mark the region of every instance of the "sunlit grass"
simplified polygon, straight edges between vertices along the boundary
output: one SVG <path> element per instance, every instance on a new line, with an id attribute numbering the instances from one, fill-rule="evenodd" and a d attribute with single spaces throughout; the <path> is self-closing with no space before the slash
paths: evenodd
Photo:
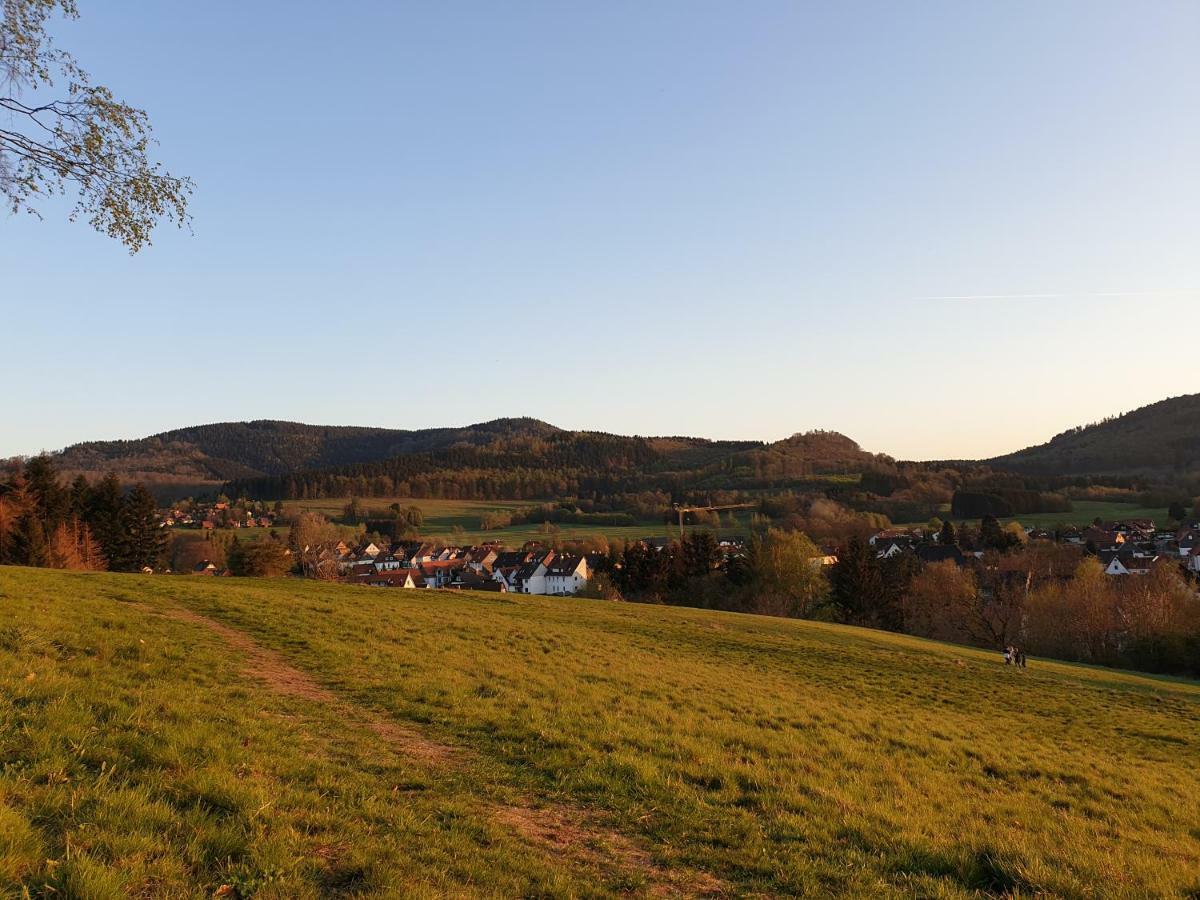
<path id="1" fill-rule="evenodd" d="M 963 897 L 977 895 L 1180 896 L 1200 888 L 1200 688 L 1191 683 L 1033 660 L 1026 672 L 1005 668 L 994 654 L 850 628 L 702 611 L 565 599 L 374 590 L 303 582 L 65 574 L 0 568 L 0 883 L 18 886 L 88 884 L 83 896 L 171 893 L 210 896 L 222 883 L 265 896 L 322 896 L 347 890 L 372 895 L 463 893 L 573 895 L 644 889 L 625 872 L 597 870 L 540 849 L 488 816 L 493 804 L 556 802 L 587 811 L 646 848 L 660 867 L 707 871 L 734 893 Z M 242 673 L 241 659 L 206 628 L 153 614 L 177 604 L 241 629 L 370 714 L 419 727 L 429 738 L 463 749 L 459 764 L 443 766 L 398 757 L 372 734 L 318 703 L 275 695 Z"/>

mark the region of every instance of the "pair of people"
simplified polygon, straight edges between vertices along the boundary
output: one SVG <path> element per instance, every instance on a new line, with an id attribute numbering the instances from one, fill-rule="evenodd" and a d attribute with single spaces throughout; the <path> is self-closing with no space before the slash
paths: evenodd
<path id="1" fill-rule="evenodd" d="M 1005 665 L 1013 665 L 1022 668 L 1026 668 L 1026 656 L 1024 651 L 1012 646 L 1006 646 L 1004 653 Z"/>

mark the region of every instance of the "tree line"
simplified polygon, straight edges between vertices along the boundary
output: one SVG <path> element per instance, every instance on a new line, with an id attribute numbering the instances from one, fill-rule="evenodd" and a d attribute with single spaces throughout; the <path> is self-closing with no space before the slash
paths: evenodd
<path id="1" fill-rule="evenodd" d="M 988 516 L 976 527 L 942 523 L 937 546 L 960 548 L 959 559 L 924 563 L 912 552 L 881 558 L 865 539 L 855 534 L 838 547 L 833 565 L 803 532 L 772 529 L 752 536 L 743 552 L 723 553 L 710 533 L 698 531 L 659 549 L 640 541 L 613 548 L 601 562 L 593 593 L 614 598 L 811 619 L 875 628 L 996 650 L 1013 644 L 1033 654 L 1073 661 L 1171 674 L 1200 675 L 1200 603 L 1195 586 L 1174 561 L 1157 565 L 1148 576 L 1109 577 L 1096 557 L 1077 547 L 1048 541 L 1030 541 Z"/>
<path id="2" fill-rule="evenodd" d="M 84 570 L 137 571 L 158 565 L 165 545 L 165 534 L 159 523 L 156 500 L 140 482 L 127 489 L 113 473 L 91 483 L 81 474 L 68 484 L 62 483 L 51 459 L 44 455 L 7 464 L 0 479 L 0 564 Z"/>

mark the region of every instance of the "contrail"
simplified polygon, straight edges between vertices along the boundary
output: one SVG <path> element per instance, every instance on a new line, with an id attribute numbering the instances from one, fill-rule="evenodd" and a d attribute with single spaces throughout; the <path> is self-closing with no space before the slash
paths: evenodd
<path id="1" fill-rule="evenodd" d="M 1200 289 L 1184 289 L 1180 290 L 1154 290 L 1132 291 L 1058 293 L 998 294 L 927 296 L 912 298 L 918 301 L 958 301 L 991 300 L 1073 299 L 1163 296 L 1186 296 L 1200 294 Z"/>

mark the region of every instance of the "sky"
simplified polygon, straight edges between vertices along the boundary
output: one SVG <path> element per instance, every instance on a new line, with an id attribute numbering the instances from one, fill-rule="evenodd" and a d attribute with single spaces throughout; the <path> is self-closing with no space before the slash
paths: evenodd
<path id="1" fill-rule="evenodd" d="M 1200 3 L 1188 2 L 707 2 L 286 2 L 80 2 L 81 18 L 53 31 L 97 81 L 150 114 L 165 167 L 195 179 L 191 233 L 164 226 L 136 257 L 50 204 L 38 219 L 0 213 L 0 456 L 57 449 L 76 441 L 137 437 L 184 425 L 259 418 L 419 429 L 528 414 L 568 429 L 771 440 L 814 428 L 840 430 L 870 450 L 905 458 L 983 458 L 1047 440 L 1058 431 L 1199 388 L 1200 290 Z"/>

